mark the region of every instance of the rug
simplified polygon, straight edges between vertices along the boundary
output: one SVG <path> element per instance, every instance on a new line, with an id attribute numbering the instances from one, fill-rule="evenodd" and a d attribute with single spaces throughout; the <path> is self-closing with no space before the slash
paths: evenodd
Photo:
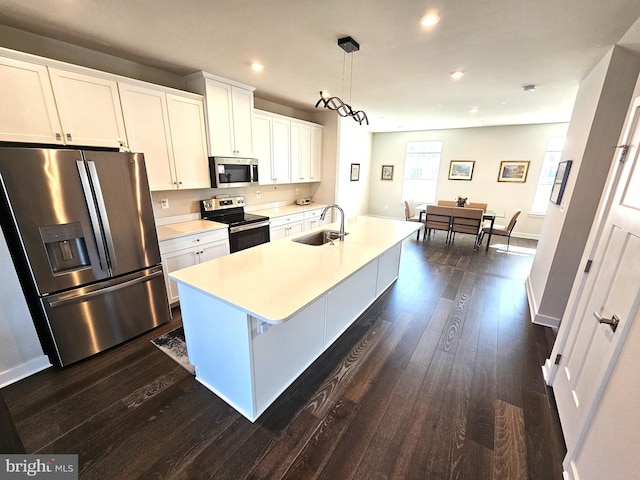
<path id="1" fill-rule="evenodd" d="M 153 344 L 188 371 L 193 375 L 195 375 L 195 367 L 189 363 L 183 327 L 182 326 L 174 330 L 166 333 L 156 339 L 152 340 Z"/>

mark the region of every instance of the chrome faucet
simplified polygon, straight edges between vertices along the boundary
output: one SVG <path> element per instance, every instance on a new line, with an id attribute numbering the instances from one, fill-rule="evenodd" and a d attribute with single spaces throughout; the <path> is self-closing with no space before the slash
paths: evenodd
<path id="1" fill-rule="evenodd" d="M 336 204 L 331 204 L 333 205 L 329 205 L 324 208 L 320 217 L 321 221 L 325 219 L 326 213 L 329 209 L 333 208 L 338 210 L 340 212 L 341 216 L 340 228 L 339 235 L 340 241 L 343 241 L 345 236 L 344 217 L 344 212 L 342 208 L 338 205 Z"/>

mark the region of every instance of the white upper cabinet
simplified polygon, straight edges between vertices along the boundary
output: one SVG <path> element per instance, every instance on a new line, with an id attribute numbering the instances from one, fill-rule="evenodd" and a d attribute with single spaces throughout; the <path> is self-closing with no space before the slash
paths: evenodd
<path id="1" fill-rule="evenodd" d="M 252 122 L 254 101 L 253 96 L 253 88 L 203 72 L 199 72 L 187 77 L 187 89 L 205 96 L 209 152 L 210 156 L 232 156 L 249 157 L 253 156 Z"/>
<path id="2" fill-rule="evenodd" d="M 148 177 L 151 190 L 168 190 L 180 188 L 210 188 L 204 124 L 204 113 L 202 101 L 199 96 L 183 92 L 170 93 L 159 87 L 122 82 L 118 82 L 129 147 L 133 151 L 144 153 Z"/>
<path id="3" fill-rule="evenodd" d="M 309 182 L 311 171 L 311 128 L 309 125 L 291 121 L 291 178 L 293 182 Z"/>
<path id="4" fill-rule="evenodd" d="M 0 141 L 63 144 L 62 130 L 58 116 L 55 101 L 46 66 L 34 64 L 18 60 L 0 57 Z"/>
<path id="5" fill-rule="evenodd" d="M 260 175 L 259 184 L 273 184 L 319 182 L 321 177 L 322 126 L 308 122 L 260 110 L 254 114 L 254 153 L 259 161 Z"/>
<path id="6" fill-rule="evenodd" d="M 322 150 L 322 127 L 318 125 L 313 125 L 310 127 L 311 143 L 310 172 L 310 176 L 309 181 L 313 182 L 317 182 L 321 181 Z"/>
<path id="7" fill-rule="evenodd" d="M 81 146 L 119 147 L 126 142 L 124 124 L 116 81 L 91 76 L 49 67 L 49 73 L 60 120 L 62 125 L 65 144 Z"/>
<path id="8" fill-rule="evenodd" d="M 253 116 L 254 157 L 258 158 L 259 166 L 259 181 L 260 185 L 291 183 L 290 153 L 291 131 L 291 125 L 288 120 L 258 113 Z"/>
<path id="9" fill-rule="evenodd" d="M 211 188 L 207 153 L 204 108 L 201 100 L 174 94 L 167 94 L 167 102 L 172 142 L 179 188 Z"/>

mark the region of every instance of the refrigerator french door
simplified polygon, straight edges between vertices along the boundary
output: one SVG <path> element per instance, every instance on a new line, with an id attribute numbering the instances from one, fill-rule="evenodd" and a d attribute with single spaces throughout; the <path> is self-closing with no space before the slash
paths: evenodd
<path id="1" fill-rule="evenodd" d="M 53 363 L 64 366 L 104 350 L 168 321 L 170 317 L 152 208 L 143 155 L 138 153 L 18 148 L 0 148 L 0 179 L 2 186 L 3 231 L 9 232 L 8 241 L 43 347 Z"/>

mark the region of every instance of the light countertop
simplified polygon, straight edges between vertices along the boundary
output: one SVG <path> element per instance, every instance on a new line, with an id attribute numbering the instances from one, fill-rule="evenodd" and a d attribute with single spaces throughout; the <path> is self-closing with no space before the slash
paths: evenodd
<path id="1" fill-rule="evenodd" d="M 324 208 L 327 204 L 319 204 L 311 203 L 311 204 L 302 206 L 296 205 L 286 205 L 264 209 L 250 210 L 247 209 L 248 212 L 256 214 L 261 215 L 267 216 L 271 218 L 299 213 L 303 213 L 306 211 L 320 209 Z"/>
<path id="2" fill-rule="evenodd" d="M 292 242 L 293 238 L 308 235 L 309 231 L 244 250 L 171 273 L 169 277 L 180 283 L 184 283 L 252 315 L 271 323 L 283 322 L 383 253 L 415 232 L 422 224 L 397 220 L 360 216 L 347 220 L 345 230 L 348 234 L 343 242 L 337 241 L 332 245 L 313 246 Z M 325 228 L 339 230 L 338 222 L 314 230 Z"/>
<path id="3" fill-rule="evenodd" d="M 199 219 L 201 220 L 196 220 L 157 226 L 157 232 L 159 241 L 175 238 L 201 232 L 210 231 L 229 228 L 226 224 Z"/>

